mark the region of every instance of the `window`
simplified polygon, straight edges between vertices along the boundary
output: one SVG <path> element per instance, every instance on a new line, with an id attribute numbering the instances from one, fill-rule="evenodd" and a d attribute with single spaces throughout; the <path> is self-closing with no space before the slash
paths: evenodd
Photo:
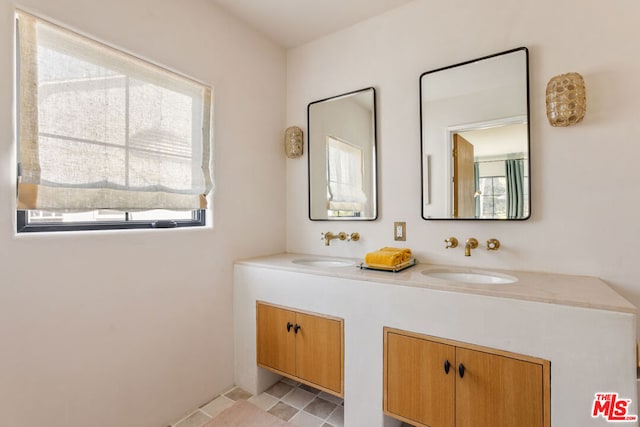
<path id="1" fill-rule="evenodd" d="M 478 200 L 480 213 L 479 218 L 499 219 L 503 219 L 507 218 L 507 203 L 506 180 L 506 176 L 489 176 L 479 178 L 479 193 Z"/>
<path id="2" fill-rule="evenodd" d="M 498 159 L 484 159 L 475 163 L 476 187 L 476 217 L 480 218 L 491 219 L 521 218 L 529 216 L 528 195 L 528 175 L 527 164 L 523 158 Z"/>
<path id="3" fill-rule="evenodd" d="M 207 86 L 24 13 L 18 12 L 18 142 L 18 232 L 30 231 L 192 226 L 204 224 L 207 194 L 212 190 L 210 169 L 211 89 Z"/>

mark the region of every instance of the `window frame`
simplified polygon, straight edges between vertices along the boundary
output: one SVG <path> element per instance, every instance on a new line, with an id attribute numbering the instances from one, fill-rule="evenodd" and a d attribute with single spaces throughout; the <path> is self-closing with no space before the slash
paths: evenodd
<path id="1" fill-rule="evenodd" d="M 168 220 L 128 220 L 128 219 L 117 221 L 85 221 L 63 222 L 39 222 L 35 224 L 28 223 L 28 217 L 27 210 L 17 210 L 17 233 L 44 232 L 77 231 L 114 230 L 139 229 L 175 228 L 192 227 L 200 227 L 206 225 L 206 209 L 198 209 L 193 211 L 191 220 L 184 219 Z M 124 216 L 128 217 L 127 212 Z"/>

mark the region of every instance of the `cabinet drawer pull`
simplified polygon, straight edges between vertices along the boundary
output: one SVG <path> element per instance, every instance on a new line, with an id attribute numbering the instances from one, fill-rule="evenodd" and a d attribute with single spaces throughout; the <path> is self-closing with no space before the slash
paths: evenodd
<path id="1" fill-rule="evenodd" d="M 451 366 L 449 361 L 447 360 L 445 360 L 444 366 L 444 370 L 446 374 L 448 374 L 450 369 L 450 365 Z"/>
<path id="2" fill-rule="evenodd" d="M 294 325 L 289 322 L 287 322 L 286 329 L 287 327 L 287 332 L 291 332 L 290 331 L 293 326 Z"/>
<path id="3" fill-rule="evenodd" d="M 296 335 L 301 328 L 301 326 L 297 324 L 294 327 L 294 332 Z"/>
<path id="4" fill-rule="evenodd" d="M 464 377 L 465 369 L 464 365 L 461 362 L 458 368 L 458 370 L 460 377 L 461 378 L 463 378 Z"/>

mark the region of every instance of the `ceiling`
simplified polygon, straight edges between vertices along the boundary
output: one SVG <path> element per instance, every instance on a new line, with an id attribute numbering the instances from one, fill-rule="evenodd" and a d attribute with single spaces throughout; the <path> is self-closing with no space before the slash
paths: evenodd
<path id="1" fill-rule="evenodd" d="M 331 33 L 345 28 L 379 14 L 408 3 L 414 0 L 211 0 L 216 4 L 277 43 L 287 48 L 295 47 Z"/>
<path id="2" fill-rule="evenodd" d="M 463 137 L 473 144 L 474 148 L 474 157 L 482 157 L 503 156 L 514 153 L 528 153 L 528 134 L 527 123 L 522 124 L 515 124 L 486 128 L 463 132 L 459 132 Z"/>

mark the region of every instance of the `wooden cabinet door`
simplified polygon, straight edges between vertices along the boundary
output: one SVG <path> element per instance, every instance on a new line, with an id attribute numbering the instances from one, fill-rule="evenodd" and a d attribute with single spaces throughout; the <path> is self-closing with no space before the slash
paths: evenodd
<path id="1" fill-rule="evenodd" d="M 342 321 L 308 314 L 296 313 L 296 323 L 300 327 L 296 334 L 295 350 L 296 360 L 296 376 L 313 384 L 318 385 L 342 395 L 343 391 L 343 328 Z"/>
<path id="2" fill-rule="evenodd" d="M 456 427 L 543 427 L 544 402 L 543 385 L 543 365 L 517 359 L 458 347 L 456 351 Z M 461 378 L 458 370 L 460 364 L 465 366 L 464 374 Z"/>
<path id="3" fill-rule="evenodd" d="M 406 421 L 432 427 L 454 427 L 454 419 L 455 364 L 455 347 L 450 345 L 435 342 L 395 333 L 386 333 L 385 336 L 384 411 L 390 415 L 401 418 Z M 447 373 L 444 366 L 448 360 L 450 366 Z"/>
<path id="4" fill-rule="evenodd" d="M 257 311 L 256 317 L 257 319 L 257 363 L 262 366 L 271 368 L 288 374 L 295 375 L 295 336 L 293 327 L 296 321 L 296 313 L 292 311 L 269 305 L 258 303 L 256 307 Z M 291 327 L 287 328 L 288 323 Z"/>

